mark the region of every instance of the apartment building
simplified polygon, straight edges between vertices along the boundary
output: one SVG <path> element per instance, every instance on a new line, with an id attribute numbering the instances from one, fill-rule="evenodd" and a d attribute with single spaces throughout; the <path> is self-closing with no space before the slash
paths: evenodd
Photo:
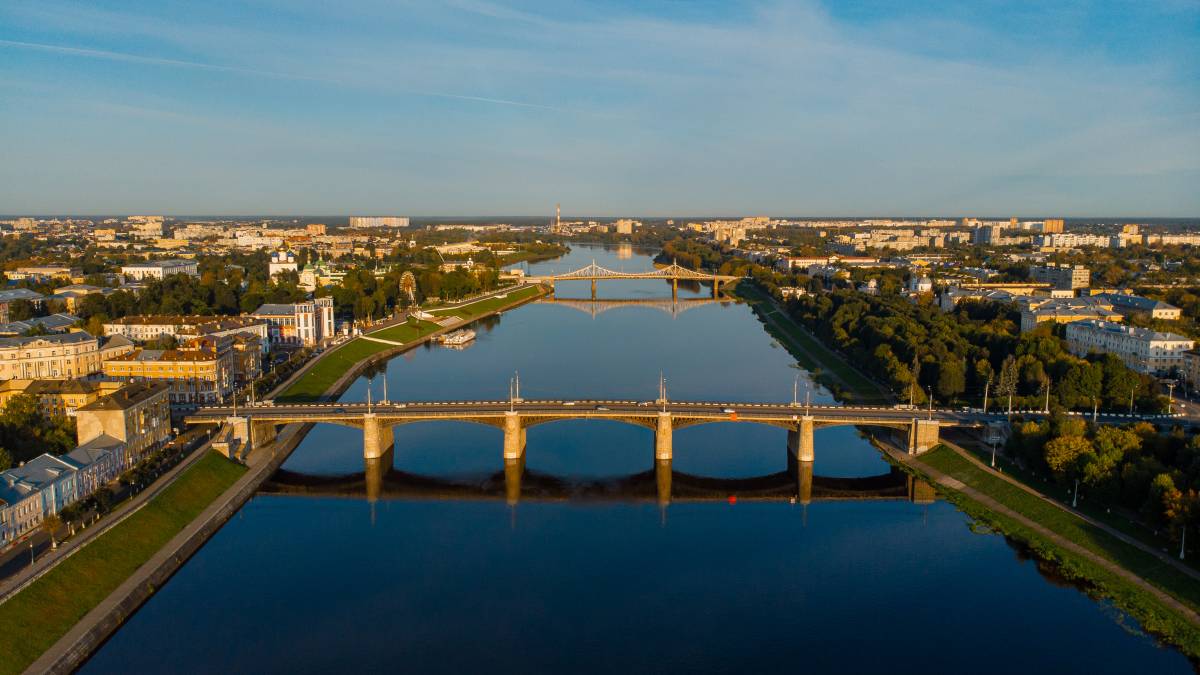
<path id="1" fill-rule="evenodd" d="M 70 333 L 29 337 L 12 337 L 0 338 L 0 379 L 67 379 L 85 376 L 100 372 L 104 361 L 132 351 L 132 342 L 120 337 L 100 339 L 81 331 Z"/>
<path id="2" fill-rule="evenodd" d="M 200 315 L 139 315 L 119 318 L 105 323 L 104 328 L 105 335 L 119 335 L 138 342 L 145 342 L 168 336 L 183 340 L 206 336 L 220 337 L 238 335 L 256 336 L 262 339 L 262 346 L 265 351 L 269 333 L 267 320 L 246 316 L 235 317 Z"/>
<path id="3" fill-rule="evenodd" d="M 334 337 L 334 310 L 332 298 L 324 297 L 300 303 L 288 304 L 263 304 L 251 315 L 269 322 L 269 337 L 271 345 L 294 346 L 316 346 Z"/>
<path id="4" fill-rule="evenodd" d="M 42 414 L 47 417 L 74 416 L 77 409 L 94 401 L 120 388 L 120 383 L 83 379 L 61 380 L 39 380 L 15 379 L 0 381 L 0 408 L 6 407 L 13 397 L 24 394 L 37 398 Z"/>
<path id="5" fill-rule="evenodd" d="M 351 216 L 349 219 L 349 228 L 365 228 L 386 227 L 397 228 L 408 227 L 411 220 L 407 217 L 383 216 Z"/>
<path id="6" fill-rule="evenodd" d="M 1091 319 L 1068 324 L 1066 328 L 1066 339 L 1071 352 L 1082 357 L 1092 352 L 1116 354 L 1130 368 L 1143 374 L 1162 375 L 1187 368 L 1186 353 L 1194 347 L 1194 340 L 1181 335 L 1119 324 L 1113 322 Z"/>
<path id="7" fill-rule="evenodd" d="M 20 301 L 26 301 L 32 304 L 35 309 L 40 309 L 45 302 L 45 296 L 40 293 L 24 288 L 13 289 L 0 291 L 0 323 L 8 323 L 11 319 L 10 313 L 13 303 Z"/>
<path id="8" fill-rule="evenodd" d="M 1088 320 L 1098 320 L 1112 322 L 1120 322 L 1123 318 L 1108 301 L 1098 297 L 1065 298 L 1025 297 L 1017 299 L 1021 309 L 1021 333 L 1033 331 L 1040 324 L 1046 322 L 1065 324 Z"/>
<path id="9" fill-rule="evenodd" d="M 1112 303 L 1114 310 L 1125 316 L 1147 316 L 1154 319 L 1171 320 L 1181 319 L 1182 309 L 1165 302 L 1125 293 L 1104 293 L 1099 296 Z"/>
<path id="10" fill-rule="evenodd" d="M 168 276 L 179 274 L 195 277 L 199 277 L 198 265 L 194 260 L 174 259 L 134 263 L 121 266 L 121 274 L 137 280 L 143 280 L 149 278 L 160 280 Z"/>
<path id="11" fill-rule="evenodd" d="M 1037 282 L 1050 283 L 1054 288 L 1066 290 L 1074 290 L 1082 288 L 1087 288 L 1090 284 L 1090 271 L 1082 265 L 1071 265 L 1051 263 L 1043 266 L 1035 266 L 1030 268 L 1031 279 Z"/>
<path id="12" fill-rule="evenodd" d="M 146 452 L 164 444 L 171 437 L 170 408 L 171 383 L 163 381 L 145 381 L 125 384 L 115 391 L 111 392 L 76 410 L 77 441 L 82 445 L 104 436 L 115 439 L 122 443 L 125 454 L 122 464 L 134 463 Z"/>
<path id="13" fill-rule="evenodd" d="M 232 341 L 229 337 L 216 338 L 204 337 L 192 341 L 184 348 L 167 350 L 138 348 L 122 356 L 105 361 L 103 367 L 104 375 L 111 379 L 131 382 L 140 381 L 161 381 L 171 384 L 169 397 L 172 405 L 178 408 L 222 403 L 233 392 L 235 363 Z"/>

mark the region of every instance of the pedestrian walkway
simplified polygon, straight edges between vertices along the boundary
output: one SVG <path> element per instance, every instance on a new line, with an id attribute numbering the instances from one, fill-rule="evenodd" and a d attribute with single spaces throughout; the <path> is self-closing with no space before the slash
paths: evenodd
<path id="1" fill-rule="evenodd" d="M 1020 481 L 993 469 L 962 447 L 942 439 L 942 443 L 959 455 L 979 468 L 987 471 L 992 475 L 1059 509 L 1071 514 L 1127 544 L 1136 547 L 1200 582 L 1200 572 L 1175 558 L 1138 540 L 1059 501 L 1040 492 Z"/>
<path id="2" fill-rule="evenodd" d="M 953 478 L 886 442 L 881 441 L 880 445 L 888 455 L 898 462 L 911 467 L 938 483 L 948 487 L 954 483 L 959 483 L 958 491 L 992 511 L 1016 522 L 1063 549 L 1084 558 L 1149 593 L 1193 624 L 1200 625 L 1200 615 L 1183 603 L 1142 578 L 1117 564 L 1077 544 L 1000 503 L 991 497 Z"/>

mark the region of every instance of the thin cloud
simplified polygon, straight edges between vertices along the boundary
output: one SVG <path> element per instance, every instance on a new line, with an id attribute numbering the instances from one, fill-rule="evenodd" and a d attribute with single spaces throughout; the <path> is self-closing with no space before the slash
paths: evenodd
<path id="1" fill-rule="evenodd" d="M 315 82 L 339 86 L 349 86 L 346 81 L 283 72 L 140 55 L 104 50 L 0 39 L 0 47 L 7 47 L 42 51 L 80 57 L 159 66 L 186 68 L 289 80 Z M 538 109 L 560 112 L 567 112 L 562 108 L 541 104 L 515 100 L 396 87 L 397 91 L 409 95 L 477 102 L 516 107 Z"/>

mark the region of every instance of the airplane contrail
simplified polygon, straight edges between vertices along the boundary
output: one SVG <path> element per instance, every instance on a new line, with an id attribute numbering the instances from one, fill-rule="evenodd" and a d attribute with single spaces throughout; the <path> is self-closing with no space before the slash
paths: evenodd
<path id="1" fill-rule="evenodd" d="M 0 39 L 0 47 L 6 47 L 35 50 L 89 58 L 95 58 L 134 63 L 234 73 L 282 79 L 317 82 L 343 86 L 353 86 L 340 80 L 291 73 L 150 56 L 146 56 L 114 51 Z M 410 95 L 450 99 L 563 112 L 562 108 L 541 104 L 505 99 L 415 89 L 399 86 L 394 89 Z"/>

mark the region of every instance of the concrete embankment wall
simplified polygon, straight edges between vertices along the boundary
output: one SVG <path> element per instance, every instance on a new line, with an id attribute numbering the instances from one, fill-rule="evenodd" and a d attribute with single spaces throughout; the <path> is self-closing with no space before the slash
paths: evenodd
<path id="1" fill-rule="evenodd" d="M 248 472 L 142 566 L 27 669 L 26 673 L 70 673 L 76 669 L 115 632 L 212 536 L 257 492 L 261 484 L 271 477 L 306 436 L 313 424 L 294 424 L 284 428 L 272 446 L 256 451 L 257 457 L 252 454 Z M 372 355 L 352 367 L 325 392 L 325 398 L 339 396 L 370 365 L 416 347 L 438 335 L 466 324 L 460 324 L 450 328 L 441 329 L 407 345 L 387 349 Z M 538 298 L 539 294 L 506 305 L 473 319 L 470 323 L 501 313 Z"/>

